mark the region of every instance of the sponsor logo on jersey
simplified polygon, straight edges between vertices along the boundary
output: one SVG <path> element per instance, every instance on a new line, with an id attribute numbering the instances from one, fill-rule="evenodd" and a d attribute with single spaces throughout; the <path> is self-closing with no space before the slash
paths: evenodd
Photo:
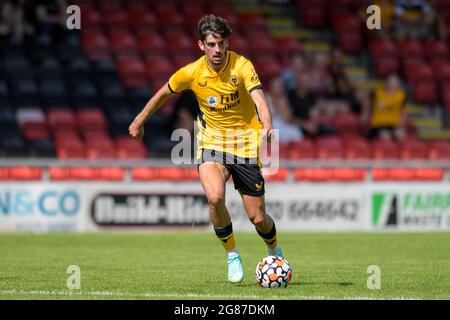
<path id="1" fill-rule="evenodd" d="M 217 105 L 218 103 L 218 98 L 215 96 L 211 95 L 206 98 L 206 101 L 210 107 L 213 107 Z"/>

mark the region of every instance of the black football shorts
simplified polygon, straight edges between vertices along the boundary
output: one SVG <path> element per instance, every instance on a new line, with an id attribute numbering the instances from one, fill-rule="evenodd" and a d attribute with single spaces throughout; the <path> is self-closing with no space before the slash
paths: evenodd
<path id="1" fill-rule="evenodd" d="M 262 196 L 265 192 L 265 182 L 261 172 L 259 162 L 257 158 L 241 158 L 229 153 L 206 149 L 202 149 L 201 163 L 208 162 L 214 162 L 222 164 L 228 169 L 233 180 L 235 188 L 243 194 L 251 196 Z"/>

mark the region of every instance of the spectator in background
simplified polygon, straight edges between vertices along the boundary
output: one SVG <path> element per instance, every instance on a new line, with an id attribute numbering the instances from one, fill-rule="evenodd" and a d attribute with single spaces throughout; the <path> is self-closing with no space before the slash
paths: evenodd
<path id="1" fill-rule="evenodd" d="M 370 134 L 370 138 L 392 139 L 401 140 L 405 135 L 403 126 L 404 120 L 404 108 L 406 100 L 406 93 L 402 86 L 399 78 L 396 74 L 392 74 L 387 77 L 384 87 L 376 89 L 374 93 L 373 104 L 371 114 L 370 123 L 371 129 Z"/>
<path id="2" fill-rule="evenodd" d="M 436 17 L 432 7 L 426 0 L 394 0 L 394 26 L 397 39 L 402 40 L 406 38 L 410 38 L 420 40 L 426 40 L 433 36 L 433 29 Z"/>
<path id="3" fill-rule="evenodd" d="M 316 98 L 328 98 L 332 96 L 334 92 L 333 80 L 332 76 L 330 72 L 329 64 L 330 60 L 328 54 L 323 52 L 319 52 L 314 55 L 311 67 L 309 69 L 307 72 L 309 79 L 309 86 L 312 93 Z"/>
<path id="4" fill-rule="evenodd" d="M 296 74 L 296 86 L 294 90 L 288 91 L 288 98 L 293 110 L 294 119 L 293 122 L 302 129 L 303 134 L 310 137 L 319 134 L 319 111 L 316 107 L 316 99 L 311 90 L 309 75 L 306 73 Z"/>
<path id="5" fill-rule="evenodd" d="M 293 90 L 295 89 L 296 85 L 296 75 L 301 73 L 306 72 L 307 66 L 307 64 L 305 59 L 303 55 L 299 54 L 295 54 L 291 59 L 289 67 L 283 71 L 281 76 L 283 81 L 284 87 L 286 91 Z"/>
<path id="6" fill-rule="evenodd" d="M 270 91 L 267 93 L 266 98 L 268 104 L 272 115 L 273 128 L 279 130 L 279 141 L 282 143 L 287 143 L 300 140 L 303 138 L 302 130 L 294 123 L 293 112 L 286 94 L 284 90 L 283 82 L 281 78 L 277 77 L 272 79 L 270 86 Z"/>
<path id="7" fill-rule="evenodd" d="M 38 37 L 39 41 L 47 43 L 52 41 L 61 41 L 65 33 L 66 19 L 66 14 L 67 2 L 64 0 L 33 0 L 30 6 L 27 10 L 28 15 L 28 19 L 36 28 L 36 36 Z"/>
<path id="8" fill-rule="evenodd" d="M 26 9 L 30 2 L 30 0 L 11 0 L 3 2 L 0 6 L 0 37 L 3 41 L 7 40 L 11 42 L 17 44 L 23 42 L 26 36 L 32 36 L 34 33 L 34 27 L 27 21 L 26 16 Z"/>
<path id="9" fill-rule="evenodd" d="M 345 71 L 343 61 L 344 57 L 340 48 L 334 48 L 331 53 L 331 60 L 329 66 L 329 72 L 332 78 L 334 91 L 333 95 L 333 99 L 338 100 L 341 106 L 336 112 L 345 112 L 350 110 L 354 113 L 359 114 L 361 113 L 361 103 L 355 95 L 354 89 Z M 343 107 L 344 103 L 347 106 Z"/>

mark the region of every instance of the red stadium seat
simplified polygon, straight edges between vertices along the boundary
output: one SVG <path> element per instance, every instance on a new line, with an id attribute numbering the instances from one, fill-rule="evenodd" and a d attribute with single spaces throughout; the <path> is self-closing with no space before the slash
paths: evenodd
<path id="1" fill-rule="evenodd" d="M 319 137 L 316 142 L 317 156 L 318 159 L 342 159 L 344 155 L 343 150 L 342 141 L 339 137 L 331 136 L 326 136 L 324 137 Z"/>
<path id="2" fill-rule="evenodd" d="M 424 82 L 420 81 L 412 84 L 413 88 L 412 89 L 413 92 L 412 97 L 413 101 L 417 103 L 422 103 L 429 104 L 437 102 L 436 87 L 434 81 Z"/>
<path id="3" fill-rule="evenodd" d="M 147 148 L 143 142 L 133 139 L 129 137 L 117 137 L 116 140 L 116 157 L 119 159 L 143 159 L 147 158 L 148 154 Z"/>
<path id="4" fill-rule="evenodd" d="M 255 68 L 258 75 L 263 83 L 269 83 L 271 78 L 279 75 L 282 71 L 282 66 L 280 62 L 273 56 L 256 56 L 254 60 L 255 62 Z"/>
<path id="5" fill-rule="evenodd" d="M 160 78 L 166 78 L 167 81 L 170 75 L 175 71 L 175 67 L 171 61 L 167 57 L 163 55 L 150 55 L 145 57 L 146 69 L 147 76 L 151 79 Z"/>
<path id="6" fill-rule="evenodd" d="M 394 160 L 399 159 L 399 152 L 398 145 L 394 142 L 390 140 L 386 140 L 380 139 L 381 140 L 376 140 L 372 141 L 371 145 L 372 153 L 372 159 L 377 160 Z"/>
<path id="7" fill-rule="evenodd" d="M 344 145 L 344 156 L 346 159 L 353 160 L 367 160 L 371 158 L 371 150 L 370 145 L 365 139 L 361 138 L 357 139 L 353 139 L 345 140 Z"/>
<path id="8" fill-rule="evenodd" d="M 348 112 L 350 113 L 341 113 L 336 115 L 333 120 L 332 124 L 339 134 L 354 134 L 356 135 L 361 134 L 362 129 L 360 121 L 358 117 L 354 113 Z"/>
<path id="9" fill-rule="evenodd" d="M 287 38 L 276 38 L 275 41 L 275 49 L 278 55 L 288 55 L 301 54 L 303 51 L 302 47 L 300 43 L 297 39 L 298 38 L 285 37 Z"/>
<path id="10" fill-rule="evenodd" d="M 384 39 L 379 39 L 375 40 L 372 40 L 369 45 L 370 49 L 370 53 L 372 58 L 375 59 L 383 57 L 387 57 L 396 58 L 398 54 L 397 50 L 397 46 L 396 43 L 390 40 Z"/>
<path id="11" fill-rule="evenodd" d="M 244 27 L 247 30 L 267 30 L 267 23 L 263 15 L 256 13 L 243 13 L 238 15 L 239 22 L 240 26 Z"/>
<path id="12" fill-rule="evenodd" d="M 81 8 L 82 14 L 82 21 L 83 27 L 89 30 L 93 28 L 101 28 L 101 24 L 102 20 L 99 11 L 95 10 L 94 8 L 90 9 L 87 7 L 82 6 Z"/>
<path id="13" fill-rule="evenodd" d="M 415 40 L 407 40 L 403 41 L 399 41 L 397 47 L 398 47 L 399 55 L 402 59 L 412 58 L 413 59 L 422 59 L 424 56 L 424 54 L 422 46 L 420 42 Z"/>
<path id="14" fill-rule="evenodd" d="M 73 131 L 55 131 L 54 134 L 54 138 L 56 150 L 57 157 L 60 159 L 81 159 L 85 158 L 85 147 L 77 132 Z"/>
<path id="15" fill-rule="evenodd" d="M 62 130 L 57 130 L 53 131 L 53 137 L 54 141 L 57 146 L 64 145 L 68 145 L 73 144 L 82 143 L 79 133 L 74 129 L 73 130 L 61 129 Z"/>
<path id="16" fill-rule="evenodd" d="M 406 139 L 399 144 L 400 156 L 400 158 L 404 160 L 417 159 L 425 159 L 427 150 L 426 145 L 425 143 L 419 140 L 413 139 Z"/>
<path id="17" fill-rule="evenodd" d="M 175 12 L 178 10 L 179 10 L 177 1 L 172 0 L 167 0 L 163 2 L 159 1 L 153 1 L 151 2 L 152 8 L 156 13 L 160 13 Z"/>
<path id="18" fill-rule="evenodd" d="M 59 108 L 57 109 L 49 109 L 47 112 L 47 122 L 49 127 L 52 131 L 57 130 L 74 130 L 77 124 L 76 119 L 75 113 L 71 109 L 65 108 Z"/>
<path id="19" fill-rule="evenodd" d="M 343 52 L 353 54 L 359 53 L 362 50 L 363 46 L 363 36 L 361 32 L 345 31 L 337 33 L 337 36 L 339 40 L 340 46 Z"/>
<path id="20" fill-rule="evenodd" d="M 107 7 L 101 10 L 101 14 L 102 20 L 106 28 L 116 28 L 127 27 L 128 25 L 128 18 L 127 14 L 123 9 L 115 7 Z"/>
<path id="21" fill-rule="evenodd" d="M 229 50 L 237 52 L 237 53 L 246 57 L 249 58 L 250 56 L 249 40 L 247 39 L 245 35 L 237 33 L 232 35 L 229 40 Z"/>
<path id="22" fill-rule="evenodd" d="M 440 83 L 450 83 L 450 62 L 446 61 L 439 61 L 441 62 L 437 62 L 433 63 L 433 67 L 434 75 L 435 79 Z"/>
<path id="23" fill-rule="evenodd" d="M 405 70 L 405 74 L 408 79 L 409 84 L 410 83 L 417 82 L 429 82 L 434 80 L 434 74 L 433 70 L 429 64 L 423 62 L 423 63 L 417 62 L 419 61 L 410 60 L 411 62 L 409 65 L 407 61 L 404 62 Z"/>
<path id="24" fill-rule="evenodd" d="M 172 55 L 172 59 L 175 65 L 175 68 L 178 69 L 197 60 L 199 57 L 192 54 L 187 53 L 180 53 L 178 54 L 174 54 Z"/>
<path id="25" fill-rule="evenodd" d="M 317 5 L 311 4 L 311 5 L 299 10 L 299 12 L 303 25 L 307 28 L 321 28 L 325 27 L 327 23 L 327 19 L 326 12 L 321 5 Z"/>
<path id="26" fill-rule="evenodd" d="M 115 157 L 115 151 L 113 146 L 111 145 L 87 145 L 86 148 L 86 155 L 87 159 L 94 160 L 105 160 L 114 159 Z"/>
<path id="27" fill-rule="evenodd" d="M 109 53 L 110 49 L 110 45 L 108 39 L 103 32 L 99 31 L 94 31 L 90 30 L 92 31 L 86 31 L 82 33 L 81 41 L 82 41 L 83 48 L 88 52 L 103 53 L 101 54 Z"/>
<path id="28" fill-rule="evenodd" d="M 447 60 L 448 56 L 448 49 L 446 43 L 442 41 L 433 40 L 425 43 L 424 47 L 424 51 L 425 55 L 430 61 L 435 60 Z"/>
<path id="29" fill-rule="evenodd" d="M 78 110 L 77 114 L 77 118 L 78 126 L 82 131 L 93 130 L 104 130 L 108 127 L 108 123 L 101 109 L 96 109 L 82 109 Z"/>
<path id="30" fill-rule="evenodd" d="M 360 18 L 356 14 L 346 11 L 342 11 L 334 10 L 331 14 L 331 20 L 332 26 L 334 31 L 338 33 L 344 32 L 360 34 L 361 33 L 362 25 Z"/>
<path id="31" fill-rule="evenodd" d="M 427 153 L 427 158 L 430 160 L 449 160 L 450 158 L 450 143 L 444 140 L 439 140 L 437 141 L 432 141 L 428 142 Z"/>
<path id="32" fill-rule="evenodd" d="M 193 53 L 200 50 L 193 40 L 186 33 L 182 31 L 173 30 L 171 31 L 166 31 L 164 35 L 165 45 L 167 49 L 171 52 L 175 53 L 182 52 L 189 53 Z"/>
<path id="33" fill-rule="evenodd" d="M 119 75 L 125 87 L 140 87 L 144 86 L 147 82 L 146 78 L 145 65 L 141 59 L 137 56 L 120 56 L 117 61 L 117 66 Z"/>
<path id="34" fill-rule="evenodd" d="M 138 46 L 139 50 L 144 54 L 165 54 L 166 50 L 164 38 L 162 37 L 156 32 L 152 30 L 141 30 L 137 32 Z"/>
<path id="35" fill-rule="evenodd" d="M 450 108 L 450 84 L 448 83 L 443 83 L 440 88 L 441 96 L 442 101 L 445 109 L 449 110 Z"/>
<path id="36" fill-rule="evenodd" d="M 110 39 L 110 44 L 111 48 L 115 53 L 120 54 L 135 53 L 138 48 L 138 44 L 133 34 L 126 30 L 120 29 L 113 29 L 109 31 Z"/>
<path id="37" fill-rule="evenodd" d="M 313 159 L 317 156 L 316 155 L 315 145 L 313 141 L 309 139 L 304 139 L 296 142 L 292 142 L 288 144 L 287 153 L 288 158 L 294 160 L 300 160 Z"/>
<path id="38" fill-rule="evenodd" d="M 399 62 L 397 58 L 396 57 L 392 57 L 386 56 L 388 57 L 375 58 L 374 63 L 374 71 L 376 76 L 381 77 L 387 76 L 388 74 L 393 73 L 397 73 L 399 69 Z"/>
<path id="39" fill-rule="evenodd" d="M 167 30 L 174 27 L 179 28 L 183 28 L 184 26 L 184 19 L 182 14 L 177 12 L 176 10 L 172 11 L 166 11 L 168 12 L 161 11 L 156 13 L 158 20 L 158 25 L 161 30 Z"/>
<path id="40" fill-rule="evenodd" d="M 190 29 L 197 30 L 197 26 L 198 22 L 205 14 L 204 10 L 200 8 L 196 9 L 195 8 L 191 6 L 187 6 L 186 8 L 190 8 L 186 13 L 186 10 L 183 14 L 184 22 L 184 24 L 188 30 Z"/>
<path id="41" fill-rule="evenodd" d="M 26 140 L 44 140 L 49 138 L 50 136 L 47 126 L 45 123 L 32 123 L 28 122 L 21 125 L 21 129 L 22 135 Z"/>
<path id="42" fill-rule="evenodd" d="M 155 15 L 149 10 L 135 9 L 131 9 L 128 13 L 128 24 L 131 28 L 135 30 L 142 29 L 149 29 L 154 30 L 155 27 L 156 29 L 157 23 L 157 19 Z"/>
<path id="43" fill-rule="evenodd" d="M 252 41 L 249 41 L 249 48 L 251 52 L 254 56 L 261 54 L 262 55 L 274 55 L 276 51 L 275 43 L 270 37 L 263 34 L 261 34 L 261 36 L 257 38 L 252 39 Z"/>

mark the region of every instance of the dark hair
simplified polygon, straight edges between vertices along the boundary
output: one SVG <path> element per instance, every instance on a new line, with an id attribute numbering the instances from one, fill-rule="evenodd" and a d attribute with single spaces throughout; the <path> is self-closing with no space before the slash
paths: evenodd
<path id="1" fill-rule="evenodd" d="M 228 38 L 231 34 L 232 31 L 227 21 L 223 18 L 210 14 L 211 15 L 206 15 L 201 18 L 198 23 L 198 34 L 201 41 L 204 41 L 206 37 L 210 34 L 219 34 L 224 38 Z"/>

